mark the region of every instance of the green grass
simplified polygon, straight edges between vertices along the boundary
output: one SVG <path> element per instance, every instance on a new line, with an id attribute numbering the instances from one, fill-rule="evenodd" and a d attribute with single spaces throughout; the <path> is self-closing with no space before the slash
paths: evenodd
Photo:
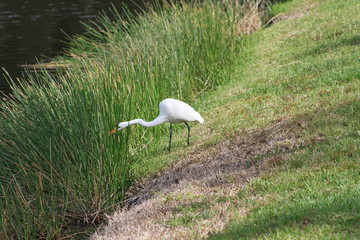
<path id="1" fill-rule="evenodd" d="M 247 208 L 247 214 L 238 216 L 231 221 L 225 231 L 212 235 L 211 239 L 358 239 L 360 232 L 360 187 L 359 183 L 360 171 L 360 120 L 360 80 L 360 39 L 359 35 L 360 19 L 356 11 L 360 6 L 357 1 L 325 1 L 305 0 L 290 2 L 288 12 L 301 10 L 310 7 L 309 11 L 305 11 L 303 17 L 278 23 L 257 33 L 249 62 L 238 76 L 234 73 L 234 84 L 222 91 L 227 93 L 226 97 L 214 91 L 213 96 L 220 98 L 212 104 L 214 110 L 226 105 L 228 110 L 208 114 L 222 124 L 213 126 L 219 133 L 229 137 L 246 132 L 253 128 L 261 128 L 281 119 L 293 119 L 303 124 L 303 131 L 295 133 L 304 141 L 300 148 L 265 156 L 259 156 L 258 160 L 270 163 L 272 159 L 281 159 L 280 163 L 263 172 L 258 179 L 252 181 L 241 191 L 236 205 Z"/>
<path id="2" fill-rule="evenodd" d="M 360 197 L 360 186 L 358 181 L 360 174 L 360 167 L 359 163 L 360 155 L 360 139 L 354 130 L 354 123 L 358 123 L 360 104 L 359 102 L 327 111 L 317 113 L 316 118 L 312 117 L 307 119 L 309 125 L 303 135 L 313 138 L 319 136 L 319 130 L 325 138 L 319 142 L 313 141 L 291 153 L 288 157 L 283 157 L 281 164 L 277 168 L 265 173 L 258 179 L 253 181 L 239 193 L 238 204 L 249 209 L 249 214 L 235 219 L 224 233 L 213 236 L 209 239 L 235 239 L 248 238 L 271 239 L 304 239 L 308 238 L 325 239 L 354 239 L 359 235 L 360 227 L 359 201 Z M 328 117 L 335 113 L 344 115 L 345 121 L 333 120 Z M 326 131 L 318 126 L 327 126 Z"/>
<path id="3" fill-rule="evenodd" d="M 268 10 L 270 16 L 275 17 L 277 15 L 285 13 L 289 9 L 294 6 L 297 5 L 298 1 L 280 1 L 282 0 L 278 1 L 274 4 L 269 5 Z"/>

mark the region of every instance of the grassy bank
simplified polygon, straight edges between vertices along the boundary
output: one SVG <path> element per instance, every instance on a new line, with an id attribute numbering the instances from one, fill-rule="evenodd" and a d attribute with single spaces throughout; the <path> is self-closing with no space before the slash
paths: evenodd
<path id="1" fill-rule="evenodd" d="M 313 0 L 298 0 L 275 6 L 274 12 L 286 12 L 274 19 L 274 24 L 256 33 L 245 50 L 247 54 L 231 75 L 231 81 L 202 97 L 199 106 L 207 123 L 194 131 L 197 140 L 191 152 L 172 153 L 171 157 L 157 156 L 146 161 L 152 164 L 137 165 L 139 175 L 156 171 L 156 167 L 167 164 L 172 158 L 181 159 L 157 176 L 140 183 L 150 190 L 163 190 L 152 198 L 127 211 L 120 211 L 110 217 L 108 226 L 93 238 L 98 239 L 117 239 L 123 237 L 137 238 L 198 239 L 358 239 L 360 226 L 360 190 L 359 185 L 360 167 L 360 114 L 360 76 L 359 71 L 360 61 L 360 32 L 359 1 Z M 127 219 L 136 219 L 127 224 Z"/>
<path id="2" fill-rule="evenodd" d="M 298 141 L 290 140 L 279 144 L 278 149 L 271 155 L 260 156 L 255 160 L 262 164 L 266 164 L 269 168 L 261 174 L 259 178 L 240 190 L 237 197 L 237 205 L 246 209 L 246 214 L 237 215 L 223 232 L 209 238 L 214 239 L 358 239 L 360 226 L 360 189 L 359 184 L 360 134 L 360 74 L 359 70 L 360 62 L 359 34 L 360 20 L 357 10 L 360 6 L 357 1 L 323 1 L 308 0 L 297 1 L 297 5 L 288 10 L 288 16 L 296 19 L 283 21 L 259 33 L 251 64 L 246 69 L 247 75 L 241 89 L 245 92 L 237 99 L 244 109 L 252 109 L 245 115 L 253 117 L 245 125 L 259 126 L 268 125 L 271 120 L 295 119 L 294 126 L 289 130 L 297 134 Z M 236 120 L 234 125 L 228 126 L 237 128 L 238 124 Z"/>
<path id="3" fill-rule="evenodd" d="M 120 134 L 109 136 L 109 131 L 119 122 L 140 117 L 150 121 L 157 116 L 158 103 L 164 98 L 172 97 L 193 103 L 197 96 L 227 80 L 227 72 L 234 61 L 235 44 L 235 27 L 243 15 L 243 8 L 237 5 L 207 2 L 200 4 L 170 4 L 138 14 L 122 17 L 114 10 L 114 21 L 105 15 L 97 22 L 88 27 L 87 33 L 74 39 L 70 44 L 67 55 L 57 61 L 60 67 L 54 75 L 45 71 L 32 75 L 27 75 L 27 79 L 19 84 L 13 84 L 14 99 L 1 104 L 0 119 L 0 174 L 1 238 L 18 239 L 60 238 L 87 231 L 87 227 L 99 223 L 106 212 L 110 212 L 123 200 L 125 192 L 133 179 L 133 164 L 142 160 L 148 153 L 166 153 L 165 141 L 160 141 L 161 136 L 167 135 L 167 126 L 145 129 L 140 127 L 128 128 Z"/>

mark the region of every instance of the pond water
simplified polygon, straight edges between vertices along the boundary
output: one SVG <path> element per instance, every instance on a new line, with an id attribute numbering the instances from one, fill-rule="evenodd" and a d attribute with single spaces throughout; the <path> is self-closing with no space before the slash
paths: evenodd
<path id="1" fill-rule="evenodd" d="M 12 78 L 22 77 L 23 65 L 36 63 L 36 59 L 50 59 L 61 53 L 66 45 L 65 41 L 68 37 L 83 32 L 84 28 L 80 21 L 85 22 L 95 19 L 102 10 L 108 11 L 112 4 L 119 10 L 124 2 L 128 5 L 130 9 L 135 9 L 135 6 L 140 6 L 143 1 L 125 0 L 63 0 L 59 1 L 55 0 L 0 0 L 0 92 L 9 93 L 10 90 L 1 68 L 5 68 Z"/>

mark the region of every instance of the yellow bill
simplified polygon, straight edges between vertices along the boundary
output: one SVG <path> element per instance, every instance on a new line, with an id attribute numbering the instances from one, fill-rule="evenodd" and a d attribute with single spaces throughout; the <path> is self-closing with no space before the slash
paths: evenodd
<path id="1" fill-rule="evenodd" d="M 115 128 L 109 133 L 112 134 L 113 134 L 117 132 L 117 128 Z"/>

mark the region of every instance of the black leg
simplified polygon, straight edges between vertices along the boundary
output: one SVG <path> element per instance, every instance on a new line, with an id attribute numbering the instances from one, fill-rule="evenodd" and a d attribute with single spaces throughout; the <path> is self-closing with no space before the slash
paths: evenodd
<path id="1" fill-rule="evenodd" d="M 172 132 L 172 123 L 170 123 L 170 134 L 169 147 L 169 153 L 171 149 Z"/>
<path id="2" fill-rule="evenodd" d="M 190 143 L 190 127 L 188 123 L 186 121 L 185 123 L 188 129 L 188 141 L 187 142 L 189 146 Z"/>

